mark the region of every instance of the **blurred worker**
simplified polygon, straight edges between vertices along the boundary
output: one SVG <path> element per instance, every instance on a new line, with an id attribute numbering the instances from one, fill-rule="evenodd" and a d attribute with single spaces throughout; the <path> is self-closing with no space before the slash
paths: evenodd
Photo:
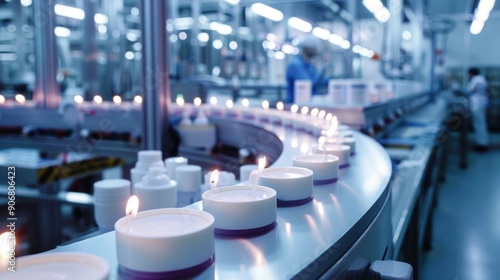
<path id="1" fill-rule="evenodd" d="M 294 82 L 297 80 L 310 80 L 312 84 L 312 95 L 317 94 L 318 86 L 328 85 L 328 80 L 324 76 L 324 71 L 318 72 L 312 62 L 312 58 L 318 54 L 320 45 L 320 40 L 310 35 L 307 36 L 299 43 L 300 53 L 294 57 L 288 66 L 286 74 L 287 84 L 287 95 L 284 103 L 294 103 Z"/>
<path id="2" fill-rule="evenodd" d="M 486 117 L 486 111 L 488 104 L 488 84 L 484 76 L 480 75 L 480 72 L 478 68 L 469 68 L 469 77 L 470 79 L 467 88 L 470 95 L 470 105 L 472 116 L 473 125 L 475 133 L 475 143 L 474 150 L 480 152 L 484 152 L 488 150 L 489 139 L 488 138 L 488 131 Z"/>

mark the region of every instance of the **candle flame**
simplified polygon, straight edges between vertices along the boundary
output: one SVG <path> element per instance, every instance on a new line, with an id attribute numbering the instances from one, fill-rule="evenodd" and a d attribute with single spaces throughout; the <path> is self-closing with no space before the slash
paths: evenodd
<path id="1" fill-rule="evenodd" d="M 193 102 L 196 107 L 197 105 L 197 107 L 201 105 L 202 101 L 201 98 L 197 97 L 196 97 Z"/>
<path id="2" fill-rule="evenodd" d="M 6 98 L 2 95 L 0 95 L 0 104 L 4 104 L 6 100 Z"/>
<path id="3" fill-rule="evenodd" d="M 214 96 L 213 95 L 210 99 L 211 106 L 212 105 L 217 105 L 217 98 Z"/>
<path id="4" fill-rule="evenodd" d="M 213 170 L 215 171 L 212 171 L 210 178 L 210 185 L 211 189 L 216 188 L 219 178 L 219 171 L 217 170 Z"/>
<path id="5" fill-rule="evenodd" d="M 293 104 L 290 109 L 291 112 L 293 113 L 297 113 L 298 109 L 298 105 L 294 104 Z"/>
<path id="6" fill-rule="evenodd" d="M 75 95 L 73 99 L 75 103 L 79 104 L 83 103 L 84 100 L 82 96 L 80 95 Z"/>
<path id="7" fill-rule="evenodd" d="M 122 102 L 122 98 L 120 96 L 116 95 L 113 97 L 113 102 L 117 105 L 121 104 Z"/>
<path id="8" fill-rule="evenodd" d="M 326 114 L 325 110 L 321 110 L 318 114 L 318 118 L 322 119 L 323 118 L 324 118 Z"/>
<path id="9" fill-rule="evenodd" d="M 264 169 L 267 163 L 266 157 L 264 156 L 262 157 L 258 160 L 258 170 L 260 171 Z"/>
<path id="10" fill-rule="evenodd" d="M 269 109 L 270 103 L 269 105 L 269 101 L 265 100 L 263 102 L 262 100 L 262 105 L 263 109 Z"/>
<path id="11" fill-rule="evenodd" d="M 26 103 L 26 99 L 24 95 L 20 94 L 16 94 L 15 96 L 15 100 L 20 103 L 22 104 Z"/>
<path id="12" fill-rule="evenodd" d="M 138 105 L 141 104 L 142 104 L 143 100 L 143 99 L 140 95 L 136 95 L 133 100 L 134 103 Z"/>
<path id="13" fill-rule="evenodd" d="M 320 149 L 323 148 L 324 145 L 326 141 L 326 137 L 325 136 L 321 136 L 320 138 L 319 136 L 318 143 Z"/>
<path id="14" fill-rule="evenodd" d="M 242 106 L 247 107 L 249 106 L 249 100 L 245 98 L 245 99 L 242 100 Z"/>
<path id="15" fill-rule="evenodd" d="M 309 108 L 306 106 L 304 106 L 301 110 L 301 114 L 303 115 L 307 115 L 309 111 Z"/>
<path id="16" fill-rule="evenodd" d="M 227 100 L 226 103 L 227 108 L 229 108 L 229 109 L 233 107 L 233 101 L 231 100 Z"/>
<path id="17" fill-rule="evenodd" d="M 183 106 L 185 103 L 185 101 L 183 97 L 182 96 L 178 96 L 176 99 L 176 104 L 179 106 Z"/>
<path id="18" fill-rule="evenodd" d="M 319 109 L 317 108 L 315 108 L 311 110 L 311 116 L 316 117 L 317 117 L 319 113 Z"/>
<path id="19" fill-rule="evenodd" d="M 93 101 L 97 104 L 102 104 L 103 100 L 101 96 L 100 95 L 96 95 L 93 97 Z"/>
<path id="20" fill-rule="evenodd" d="M 333 116 L 333 117 L 331 121 L 331 126 L 334 131 L 337 129 L 338 125 L 338 121 L 336 116 Z"/>
<path id="21" fill-rule="evenodd" d="M 136 195 L 132 195 L 129 199 L 126 206 L 126 215 L 132 215 L 132 217 L 135 217 L 137 214 L 139 207 L 139 200 L 137 196 Z"/>
<path id="22" fill-rule="evenodd" d="M 326 116 L 326 120 L 328 121 L 332 121 L 331 120 L 333 116 L 331 113 L 328 113 Z"/>
<path id="23" fill-rule="evenodd" d="M 284 110 L 284 106 L 283 101 L 282 103 L 281 101 L 277 103 L 276 106 L 277 110 L 282 111 Z"/>

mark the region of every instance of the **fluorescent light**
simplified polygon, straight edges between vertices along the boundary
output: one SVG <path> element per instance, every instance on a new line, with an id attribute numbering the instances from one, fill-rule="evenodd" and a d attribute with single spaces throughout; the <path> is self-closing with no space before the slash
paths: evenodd
<path id="1" fill-rule="evenodd" d="M 25 7 L 27 7 L 31 5 L 32 4 L 32 0 L 21 0 L 21 5 Z"/>
<path id="2" fill-rule="evenodd" d="M 213 30 L 217 31 L 219 34 L 224 35 L 230 35 L 232 32 L 232 27 L 228 25 L 222 23 L 216 22 L 211 22 L 210 25 L 210 29 Z"/>
<path id="3" fill-rule="evenodd" d="M 231 41 L 229 44 L 229 48 L 232 50 L 236 50 L 238 46 L 237 42 L 235 41 Z"/>
<path id="4" fill-rule="evenodd" d="M 134 59 L 135 56 L 133 52 L 129 51 L 128 50 L 125 54 L 125 58 L 128 60 L 130 60 Z"/>
<path id="5" fill-rule="evenodd" d="M 481 32 L 484 25 L 484 22 L 480 20 L 474 20 L 471 25 L 470 28 L 470 32 L 471 34 L 476 35 L 480 33 Z"/>
<path id="6" fill-rule="evenodd" d="M 361 49 L 362 47 L 358 45 L 354 45 L 352 48 L 352 51 L 355 53 L 360 53 L 361 51 Z"/>
<path id="7" fill-rule="evenodd" d="M 388 9 L 384 7 L 384 8 L 374 14 L 375 17 L 378 21 L 383 23 L 388 21 L 390 17 L 390 13 Z"/>
<path id="8" fill-rule="evenodd" d="M 126 35 L 127 40 L 134 42 L 137 40 L 137 36 L 136 34 L 132 32 L 128 32 Z"/>
<path id="9" fill-rule="evenodd" d="M 380 9 L 385 8 L 380 0 L 364 0 L 363 3 L 363 4 L 370 12 L 374 14 L 378 12 Z"/>
<path id="10" fill-rule="evenodd" d="M 341 36 L 336 34 L 332 33 L 329 38 L 329 42 L 335 45 L 340 46 L 344 40 Z"/>
<path id="11" fill-rule="evenodd" d="M 59 37 L 69 37 L 71 34 L 71 30 L 67 28 L 63 27 L 57 26 L 54 30 L 55 35 Z"/>
<path id="12" fill-rule="evenodd" d="M 107 27 L 104 25 L 99 25 L 98 28 L 98 32 L 101 34 L 105 34 L 107 31 Z"/>
<path id="13" fill-rule="evenodd" d="M 283 53 L 288 54 L 294 54 L 295 52 L 295 47 L 289 44 L 284 44 L 281 49 Z"/>
<path id="14" fill-rule="evenodd" d="M 331 34 L 330 31 L 327 30 L 319 27 L 315 27 L 312 31 L 312 34 L 317 37 L 324 40 L 328 40 L 329 39 Z"/>
<path id="15" fill-rule="evenodd" d="M 280 51 L 276 51 L 278 52 L 275 52 L 274 57 L 276 59 L 281 60 L 285 59 L 286 56 L 284 52 Z"/>
<path id="16" fill-rule="evenodd" d="M 223 46 L 223 42 L 221 40 L 217 39 L 212 42 L 212 46 L 216 49 L 221 49 Z"/>
<path id="17" fill-rule="evenodd" d="M 241 1 L 239 0 L 226 0 L 224 1 L 232 5 L 236 5 Z"/>
<path id="18" fill-rule="evenodd" d="M 341 44 L 340 47 L 344 49 L 349 49 L 351 45 L 349 41 L 348 40 L 344 40 Z"/>
<path id="19" fill-rule="evenodd" d="M 98 13 L 97 12 L 94 16 L 94 19 L 95 23 L 100 24 L 104 24 L 108 23 L 108 17 L 106 15 Z"/>
<path id="20" fill-rule="evenodd" d="M 495 3 L 495 0 L 481 0 L 478 5 L 477 10 L 478 11 L 485 11 L 489 13 L 493 8 Z"/>
<path id="21" fill-rule="evenodd" d="M 276 47 L 277 46 L 275 42 L 267 41 L 267 48 L 269 49 L 273 49 L 273 51 Z"/>
<path id="22" fill-rule="evenodd" d="M 284 16 L 282 12 L 278 10 L 266 5 L 262 3 L 255 3 L 251 5 L 251 11 L 256 14 L 271 20 L 274 21 L 282 21 Z"/>
<path id="23" fill-rule="evenodd" d="M 406 30 L 400 35 L 404 38 L 402 39 L 409 40 L 411 39 L 411 32 L 407 30 Z"/>
<path id="24" fill-rule="evenodd" d="M 312 30 L 312 25 L 308 22 L 299 18 L 295 17 L 292 17 L 288 19 L 288 25 L 291 27 L 300 31 L 308 33 L 309 32 Z"/>
<path id="25" fill-rule="evenodd" d="M 85 17 L 85 12 L 81 9 L 64 5 L 58 4 L 54 5 L 54 10 L 55 14 L 62 16 L 71 18 L 79 20 L 83 20 Z"/>
<path id="26" fill-rule="evenodd" d="M 201 42 L 204 42 L 205 43 L 209 41 L 209 34 L 205 32 L 202 32 L 197 35 L 197 39 Z"/>

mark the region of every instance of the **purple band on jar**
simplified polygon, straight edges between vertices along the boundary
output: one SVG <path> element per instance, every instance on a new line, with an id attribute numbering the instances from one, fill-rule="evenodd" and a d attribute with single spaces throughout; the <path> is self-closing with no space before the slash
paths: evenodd
<path id="1" fill-rule="evenodd" d="M 348 162 L 347 164 L 343 164 L 339 165 L 339 168 L 345 168 L 349 167 L 349 166 Z"/>
<path id="2" fill-rule="evenodd" d="M 274 222 L 268 225 L 261 227 L 250 229 L 239 230 L 235 230 L 223 229 L 215 228 L 215 234 L 220 235 L 235 237 L 240 236 L 245 236 L 262 234 L 267 232 L 273 229 L 277 224 L 275 220 Z"/>
<path id="3" fill-rule="evenodd" d="M 304 199 L 287 201 L 278 199 L 277 202 L 277 206 L 280 207 L 291 207 L 298 206 L 309 203 L 309 202 L 313 200 L 313 196 L 311 194 L 311 196 Z"/>
<path id="4" fill-rule="evenodd" d="M 313 183 L 315 185 L 325 185 L 334 183 L 338 181 L 338 178 L 335 177 L 335 178 L 319 180 L 314 180 Z"/>
<path id="5" fill-rule="evenodd" d="M 178 270 L 162 272 L 146 272 L 129 269 L 122 266 L 119 267 L 119 272 L 121 279 L 127 280 L 130 279 L 155 280 L 166 279 L 164 280 L 171 279 L 186 278 L 194 275 L 199 273 L 203 271 L 207 268 L 212 265 L 215 259 L 213 254 L 208 260 L 200 264 L 187 268 Z"/>

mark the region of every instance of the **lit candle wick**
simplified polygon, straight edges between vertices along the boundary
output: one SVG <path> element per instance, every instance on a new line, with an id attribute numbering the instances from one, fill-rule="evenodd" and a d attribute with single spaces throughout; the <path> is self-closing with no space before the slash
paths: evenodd
<path id="1" fill-rule="evenodd" d="M 250 185 L 256 186 L 258 184 L 259 178 L 261 171 L 265 168 L 267 161 L 265 156 L 258 159 L 258 169 L 256 172 L 255 170 L 251 172 L 250 177 Z"/>
<path id="2" fill-rule="evenodd" d="M 138 212 L 139 206 L 139 200 L 137 196 L 136 195 L 132 195 L 129 199 L 127 203 L 126 208 L 125 214 L 129 217 L 127 223 L 127 227 L 130 232 L 130 224 L 136 216 Z"/>
<path id="3" fill-rule="evenodd" d="M 211 189 L 215 189 L 217 186 L 217 185 L 219 178 L 219 174 L 218 170 L 213 170 L 215 171 L 212 171 L 210 178 L 210 187 Z"/>

